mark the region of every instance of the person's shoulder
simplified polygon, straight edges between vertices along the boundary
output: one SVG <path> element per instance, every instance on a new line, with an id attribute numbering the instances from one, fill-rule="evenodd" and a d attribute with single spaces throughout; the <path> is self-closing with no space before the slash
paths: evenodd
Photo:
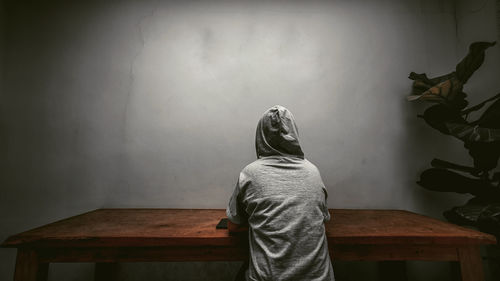
<path id="1" fill-rule="evenodd" d="M 320 171 L 319 170 L 316 165 L 309 161 L 310 160 L 304 159 L 304 167 L 310 174 L 315 175 L 319 177 L 321 177 Z"/>
<path id="2" fill-rule="evenodd" d="M 252 162 L 247 165 L 242 169 L 242 173 L 248 174 L 250 175 L 254 173 L 255 171 L 260 169 L 264 166 L 263 163 L 262 159 L 256 159 L 256 160 Z"/>
<path id="3" fill-rule="evenodd" d="M 307 171 L 308 176 L 309 174 L 310 179 L 317 183 L 317 184 L 323 188 L 326 193 L 326 191 L 325 186 L 323 182 L 321 174 L 319 170 L 316 165 L 309 161 L 305 159 L 304 160 L 304 166 Z"/>
<path id="4" fill-rule="evenodd" d="M 250 182 L 262 172 L 264 166 L 261 160 L 259 159 L 258 159 L 246 165 L 241 171 L 239 175 L 239 181 L 240 185 L 244 185 L 249 182 Z"/>
<path id="5" fill-rule="evenodd" d="M 313 171 L 318 171 L 319 173 L 319 171 L 316 165 L 309 161 L 310 160 L 304 159 L 304 166 L 309 169 Z"/>

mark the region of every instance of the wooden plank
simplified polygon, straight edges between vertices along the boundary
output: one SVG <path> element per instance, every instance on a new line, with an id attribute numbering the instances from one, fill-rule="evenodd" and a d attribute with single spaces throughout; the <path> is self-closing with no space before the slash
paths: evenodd
<path id="1" fill-rule="evenodd" d="M 452 245 L 463 244 L 495 244 L 496 240 L 494 236 L 439 220 L 407 211 L 397 210 L 355 210 L 335 209 L 329 211 L 333 220 L 325 225 L 329 243 L 340 244 L 444 244 Z"/>
<path id="2" fill-rule="evenodd" d="M 100 209 L 91 212 L 57 222 L 9 237 L 1 246 L 6 247 L 34 246 L 39 247 L 86 247 L 159 246 L 230 246 L 239 245 L 246 238 L 230 235 L 227 230 L 214 228 L 220 219 L 225 217 L 225 210 L 221 209 Z M 335 209 L 331 211 L 332 220 L 325 224 L 329 244 L 399 244 L 456 245 L 460 244 L 467 245 L 492 244 L 497 242 L 493 236 L 406 211 L 394 210 L 359 210 Z"/>
<path id="3" fill-rule="evenodd" d="M 8 247 L 17 247 L 23 245 L 33 247 L 72 247 L 76 246 L 87 247 L 94 247 L 107 246 L 111 247 L 124 246 L 163 246 L 184 245 L 188 246 L 197 245 L 217 246 L 238 244 L 241 240 L 238 236 L 230 235 L 226 229 L 216 229 L 215 226 L 221 218 L 225 217 L 223 210 L 201 209 L 101 209 L 34 229 L 8 238 L 1 246 Z"/>
<path id="4" fill-rule="evenodd" d="M 458 261 L 457 247 L 453 246 L 443 246 L 435 245 L 431 246 L 427 245 L 366 245 L 334 245 L 330 247 L 330 256 L 333 260 L 354 261 L 405 261 L 410 260 L 433 261 Z"/>
<path id="5" fill-rule="evenodd" d="M 122 247 L 112 248 L 108 247 L 96 248 L 62 248 L 44 249 L 40 251 L 39 259 L 44 262 L 157 262 L 182 261 L 240 261 L 248 258 L 248 248 L 244 247 L 216 247 L 212 246 L 190 247 L 177 246 L 175 247 Z M 333 260 L 356 261 L 396 261 L 411 260 L 434 261 L 458 261 L 457 247 L 448 246 L 420 246 L 410 245 L 406 246 L 396 245 L 334 245 L 330 247 L 330 255 Z"/>
<path id="6" fill-rule="evenodd" d="M 484 281 L 484 274 L 482 260 L 479 249 L 479 247 L 475 246 L 470 246 L 464 247 L 458 249 L 459 260 L 461 276 L 463 281 Z"/>
<path id="7" fill-rule="evenodd" d="M 15 271 L 14 276 L 14 281 L 46 281 L 48 276 L 48 268 L 49 264 L 40 262 L 37 252 L 31 249 L 18 249 Z"/>
<path id="8" fill-rule="evenodd" d="M 100 263 L 123 262 L 202 261 L 232 261 L 243 260 L 248 257 L 247 235 L 230 235 L 227 230 L 214 228 L 219 220 L 226 216 L 223 209 L 100 209 L 34 229 L 8 238 L 1 246 L 18 248 L 18 255 L 14 280 L 47 280 L 48 262 L 96 262 Z M 427 260 L 432 261 L 459 260 L 463 281 L 484 280 L 478 245 L 497 243 L 493 236 L 409 212 L 394 210 L 330 210 L 333 219 L 325 225 L 332 260 L 370 260 L 374 261 Z M 96 278 L 103 276 L 109 279 L 113 277 L 112 265 L 97 264 Z"/>
<path id="9" fill-rule="evenodd" d="M 107 247 L 101 248 L 62 248 L 46 249 L 40 252 L 40 259 L 45 262 L 94 262 L 99 263 L 122 262 L 175 262 L 198 261 L 238 261 L 248 259 L 248 251 L 243 248 L 223 247 L 217 247 L 211 246 L 209 247 L 127 247 L 111 248 Z"/>

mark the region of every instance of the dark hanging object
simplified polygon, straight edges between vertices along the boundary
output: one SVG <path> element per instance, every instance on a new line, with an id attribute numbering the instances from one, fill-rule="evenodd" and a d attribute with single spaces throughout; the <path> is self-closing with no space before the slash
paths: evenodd
<path id="1" fill-rule="evenodd" d="M 496 42 L 475 42 L 470 45 L 468 55 L 456 66 L 456 70 L 448 74 L 433 78 L 428 78 L 425 73 L 418 74 L 414 72 L 410 73 L 409 78 L 414 81 L 413 86 L 412 95 L 407 98 L 411 101 L 419 99 L 432 102 L 436 102 L 452 108 L 459 109 L 465 108 L 468 104 L 466 100 L 467 94 L 463 92 L 463 86 L 477 69 L 481 66 L 484 61 L 485 53 L 486 49 L 496 44 Z"/>
<path id="2" fill-rule="evenodd" d="M 425 170 L 420 176 L 420 179 L 417 183 L 421 186 L 429 190 L 441 192 L 454 192 L 463 194 L 468 193 L 475 196 L 487 198 L 491 200 L 491 202 L 496 202 L 500 203 L 500 189 L 495 186 L 489 181 L 469 177 L 447 169 L 439 168 L 433 168 Z"/>
<path id="3" fill-rule="evenodd" d="M 485 50 L 490 47 L 495 45 L 497 42 L 475 42 L 470 45 L 468 54 L 456 67 L 457 78 L 464 84 L 465 84 L 475 71 L 481 66 L 484 61 L 485 57 Z"/>
<path id="4" fill-rule="evenodd" d="M 462 141 L 473 161 L 473 167 L 464 166 L 435 158 L 430 164 L 434 167 L 423 171 L 417 184 L 426 189 L 439 192 L 452 192 L 464 194 L 471 194 L 475 197 L 462 206 L 458 206 L 444 212 L 444 216 L 450 221 L 457 224 L 474 226 L 485 232 L 491 233 L 500 237 L 500 172 L 493 172 L 497 168 L 500 155 L 500 93 L 474 106 L 466 108 L 469 103 L 466 99 L 467 95 L 463 90 L 464 86 L 476 70 L 483 64 L 485 57 L 485 50 L 495 45 L 497 42 L 475 42 L 470 45 L 468 54 L 456 65 L 455 71 L 438 77 L 430 78 L 424 73 L 418 74 L 414 72 L 410 72 L 409 79 L 413 80 L 412 94 L 408 97 L 408 101 L 419 100 L 436 103 L 426 109 L 423 114 L 418 116 L 424 119 L 428 125 L 446 135 L 452 136 Z M 493 102 L 476 121 L 467 120 L 470 113 L 481 109 L 489 102 Z"/>

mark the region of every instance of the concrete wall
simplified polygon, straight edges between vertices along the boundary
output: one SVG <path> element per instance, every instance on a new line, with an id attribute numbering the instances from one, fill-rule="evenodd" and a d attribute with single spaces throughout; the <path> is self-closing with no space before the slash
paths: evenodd
<path id="1" fill-rule="evenodd" d="M 476 1 L 362 1 L 170 1 L 9 1 L 5 7 L 4 80 L 1 97 L 0 218 L 0 238 L 59 219 L 100 207 L 147 207 L 224 208 L 241 168 L 255 159 L 254 134 L 257 121 L 265 110 L 276 103 L 288 107 L 296 117 L 301 135 L 301 143 L 307 158 L 318 165 L 329 192 L 329 206 L 337 208 L 394 208 L 410 210 L 440 218 L 443 210 L 465 202 L 469 196 L 427 192 L 415 184 L 418 175 L 436 157 L 467 164 L 471 163 L 461 143 L 433 131 L 416 117 L 426 105 L 406 103 L 405 96 L 410 93 L 411 81 L 406 78 L 410 71 L 425 72 L 432 76 L 448 73 L 466 53 L 468 44 L 474 40 L 492 40 L 496 39 L 494 0 L 485 1 L 486 8 L 477 7 Z M 124 280 L 201 280 L 230 280 L 239 263 L 173 263 L 169 264 L 128 264 L 121 267 Z M 499 48 L 488 50 L 486 64 L 466 86 L 474 102 L 498 92 Z M 373 280 L 377 268 L 367 263 L 337 263 L 336 270 L 339 280 Z M 448 280 L 449 265 L 411 263 L 408 270 L 413 280 Z M 51 267 L 50 280 L 91 280 L 92 265 L 56 265 Z M 16 251 L 2 249 L 0 253 L 0 279 L 12 278 Z"/>
<path id="2" fill-rule="evenodd" d="M 457 48 L 462 49 L 466 49 L 470 42 L 477 41 L 500 41 L 499 34 L 500 36 L 500 1 L 491 0 L 485 1 L 472 1 L 462 0 L 457 2 Z M 498 45 L 487 51 L 487 56 L 484 64 L 466 85 L 466 90 L 470 95 L 470 100 L 477 102 L 500 92 L 500 80 L 498 79 L 500 68 L 500 42 L 497 42 Z"/>

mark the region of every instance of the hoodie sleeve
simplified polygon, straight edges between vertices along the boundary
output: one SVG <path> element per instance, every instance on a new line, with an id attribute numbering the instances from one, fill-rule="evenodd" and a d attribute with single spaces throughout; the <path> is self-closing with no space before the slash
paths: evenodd
<path id="1" fill-rule="evenodd" d="M 331 216 L 329 212 L 327 204 L 328 192 L 325 186 L 320 173 L 316 166 L 312 164 L 317 175 L 317 183 L 320 187 L 323 192 L 324 198 L 325 199 L 321 201 L 320 206 L 321 211 L 323 215 L 323 221 L 326 222 L 330 220 Z"/>
<path id="2" fill-rule="evenodd" d="M 229 220 L 236 224 L 241 224 L 245 223 L 247 219 L 247 215 L 242 201 L 244 190 L 247 184 L 246 178 L 243 172 L 241 172 L 238 181 L 235 186 L 233 193 L 229 201 L 229 203 L 226 209 L 226 214 Z"/>
<path id="3" fill-rule="evenodd" d="M 322 188 L 322 189 L 324 193 L 325 197 L 324 203 L 322 205 L 322 209 L 324 220 L 322 221 L 326 222 L 329 221 L 331 217 L 329 211 L 328 212 L 327 201 L 328 195 L 327 191 L 325 187 Z"/>

